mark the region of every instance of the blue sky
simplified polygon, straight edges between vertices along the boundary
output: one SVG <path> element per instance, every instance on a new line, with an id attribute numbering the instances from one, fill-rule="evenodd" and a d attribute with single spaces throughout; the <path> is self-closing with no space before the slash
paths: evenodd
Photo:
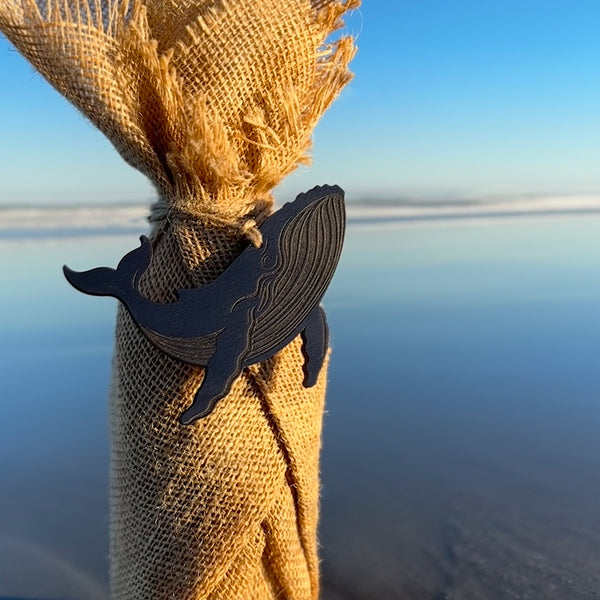
<path id="1" fill-rule="evenodd" d="M 354 63 L 355 79 L 326 116 L 315 132 L 314 165 L 293 175 L 282 185 L 277 195 L 283 199 L 317 183 L 340 183 L 352 200 L 363 197 L 399 197 L 436 198 L 531 193 L 600 193 L 600 2 L 573 0 L 450 0 L 368 1 L 349 21 L 348 30 L 358 36 L 359 53 Z M 126 165 L 101 135 L 53 90 L 1 38 L 0 43 L 0 182 L 0 204 L 59 202 L 89 203 L 148 200 L 154 192 L 144 178 Z"/>

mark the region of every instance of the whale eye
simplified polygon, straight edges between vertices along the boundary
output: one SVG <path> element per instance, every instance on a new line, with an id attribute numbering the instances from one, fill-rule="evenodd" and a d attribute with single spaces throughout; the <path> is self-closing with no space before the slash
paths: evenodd
<path id="1" fill-rule="evenodd" d="M 276 263 L 276 257 L 272 255 L 268 254 L 267 254 L 262 257 L 261 263 L 263 267 L 263 268 L 270 269 L 274 267 Z"/>

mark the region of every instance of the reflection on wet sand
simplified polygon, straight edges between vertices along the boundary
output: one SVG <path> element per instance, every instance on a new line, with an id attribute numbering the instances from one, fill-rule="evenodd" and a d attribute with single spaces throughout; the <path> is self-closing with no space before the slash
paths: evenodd
<path id="1" fill-rule="evenodd" d="M 44 548 L 38 543 L 31 540 L 2 536 L 0 540 L 0 584 L 3 597 L 26 598 L 84 598 L 90 600 L 107 600 L 106 590 L 102 584 L 64 558 L 59 556 L 54 549 Z"/>
<path id="2" fill-rule="evenodd" d="M 370 481 L 359 472 L 360 484 L 356 488 L 367 489 L 368 500 L 360 502 L 342 501 L 334 509 L 331 498 L 325 502 L 323 529 L 323 600 L 404 599 L 418 600 L 527 599 L 560 599 L 589 600 L 596 598 L 600 585 L 600 531 L 597 508 L 568 510 L 554 498 L 547 499 L 514 490 L 469 492 L 429 489 L 428 497 L 418 498 L 413 489 L 409 494 L 385 489 L 379 481 Z M 404 485 L 411 486 L 419 483 L 406 481 Z"/>
<path id="3" fill-rule="evenodd" d="M 572 217 L 477 224 L 351 225 L 342 264 L 326 300 L 333 342 L 323 453 L 321 534 L 324 600 L 595 600 L 600 589 L 600 241 L 600 216 Z M 58 276 L 62 264 L 77 255 L 83 264 L 112 264 L 135 241 L 121 236 L 84 240 L 66 239 L 18 245 L 19 268 L 14 268 L 15 249 L 7 242 L 0 246 L 0 266 L 7 277 L 2 304 L 11 317 L 0 338 L 3 396 L 0 406 L 0 596 L 100 600 L 107 588 L 107 419 L 106 415 L 114 305 L 99 302 L 91 319 L 87 299 L 71 292 Z M 37 418 L 28 418 L 28 406 L 45 406 Z M 39 290 L 44 289 L 45 312 L 39 310 Z"/>

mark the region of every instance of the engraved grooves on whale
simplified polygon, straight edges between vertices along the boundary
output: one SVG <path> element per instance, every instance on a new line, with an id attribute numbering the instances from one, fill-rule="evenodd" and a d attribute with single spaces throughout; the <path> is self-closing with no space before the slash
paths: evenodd
<path id="1" fill-rule="evenodd" d="M 152 248 L 149 240 L 142 235 L 140 247 L 127 254 L 115 269 L 103 267 L 78 273 L 64 266 L 65 276 L 72 285 L 84 293 L 116 297 L 123 303 L 144 335 L 163 352 L 180 361 L 205 367 L 204 378 L 191 407 L 182 415 L 181 423 L 188 424 L 209 413 L 220 399 L 227 395 L 233 381 L 243 368 L 269 358 L 301 334 L 303 341 L 305 386 L 309 387 L 315 384 L 327 351 L 328 333 L 325 316 L 319 305 L 336 268 L 342 248 L 345 226 L 344 193 L 338 186 L 321 186 L 300 195 L 267 219 L 260 228 L 263 238 L 262 247 L 248 246 L 216 280 L 202 288 L 179 290 L 177 301 L 168 304 L 151 302 L 140 294 L 138 285 L 152 258 Z"/>

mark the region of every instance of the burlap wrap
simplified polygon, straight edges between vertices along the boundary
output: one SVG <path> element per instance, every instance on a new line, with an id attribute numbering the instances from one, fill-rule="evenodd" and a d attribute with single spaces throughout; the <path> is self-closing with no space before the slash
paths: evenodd
<path id="1" fill-rule="evenodd" d="M 350 77 L 347 67 L 355 49 L 349 36 L 326 42 L 346 11 L 358 5 L 355 0 L 0 0 L 0 29 L 20 52 L 63 94 L 108 137 L 125 160 L 153 180 L 160 199 L 154 213 L 154 260 L 142 283 L 144 294 L 157 301 L 173 300 L 175 289 L 202 286 L 217 277 L 248 242 L 261 243 L 256 227 L 271 209 L 270 189 L 305 159 L 314 125 Z M 270 360 L 245 370 L 212 415 L 186 428 L 177 421 L 202 381 L 202 371 L 169 359 L 149 344 L 122 310 L 118 315 L 111 413 L 111 596 L 114 600 L 257 599 L 314 599 L 318 597 L 317 525 L 318 509 L 318 464 L 326 369 L 315 388 L 303 388 L 299 339 Z"/>

